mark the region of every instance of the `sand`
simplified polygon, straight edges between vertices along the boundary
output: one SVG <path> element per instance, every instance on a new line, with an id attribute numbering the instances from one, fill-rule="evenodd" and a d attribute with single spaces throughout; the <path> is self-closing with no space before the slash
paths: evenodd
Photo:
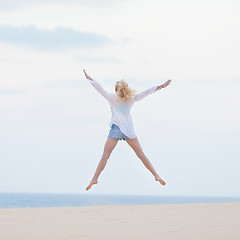
<path id="1" fill-rule="evenodd" d="M 240 240 L 240 203 L 208 203 L 206 204 L 178 204 L 144 205 L 113 206 L 81 207 L 34 208 L 8 209 L 0 209 L 0 240 L 79 240 L 83 239 L 96 240 L 153 240 L 151 239 L 173 240 Z"/>

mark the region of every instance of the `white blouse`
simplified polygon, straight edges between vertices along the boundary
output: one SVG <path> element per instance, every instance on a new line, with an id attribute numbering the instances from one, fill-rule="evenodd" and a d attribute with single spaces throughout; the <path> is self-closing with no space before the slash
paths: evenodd
<path id="1" fill-rule="evenodd" d="M 138 93 L 131 97 L 131 99 L 125 102 L 123 100 L 121 104 L 120 103 L 120 97 L 115 93 L 110 93 L 104 90 L 102 86 L 94 79 L 91 80 L 89 79 L 90 82 L 99 93 L 109 102 L 111 109 L 112 115 L 111 120 L 109 123 L 110 128 L 111 127 L 113 123 L 114 124 L 118 126 L 123 133 L 129 138 L 135 138 L 136 136 L 134 129 L 133 122 L 130 112 L 132 106 L 133 106 L 134 102 L 138 101 L 142 99 L 148 95 L 155 92 L 158 86 L 155 86 L 146 90 L 142 92 Z"/>

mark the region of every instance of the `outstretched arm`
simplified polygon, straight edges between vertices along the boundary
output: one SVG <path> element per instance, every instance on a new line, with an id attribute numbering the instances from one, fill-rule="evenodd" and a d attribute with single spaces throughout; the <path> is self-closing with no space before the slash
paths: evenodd
<path id="1" fill-rule="evenodd" d="M 154 86 L 154 87 L 148 89 L 142 92 L 138 93 L 133 96 L 133 101 L 136 102 L 134 101 L 139 101 L 141 100 L 148 95 L 155 92 L 156 91 L 158 86 Z"/>
<path id="2" fill-rule="evenodd" d="M 171 83 L 171 80 L 168 80 L 168 81 L 161 85 L 157 86 L 155 86 L 144 91 L 134 95 L 133 100 L 135 101 L 139 101 L 141 100 L 148 95 L 155 92 L 156 91 L 167 86 Z"/>
<path id="3" fill-rule="evenodd" d="M 106 91 L 105 91 L 101 85 L 94 79 L 93 79 L 88 75 L 87 74 L 85 70 L 83 69 L 85 76 L 90 82 L 93 86 L 105 99 L 109 100 L 110 94 Z"/>

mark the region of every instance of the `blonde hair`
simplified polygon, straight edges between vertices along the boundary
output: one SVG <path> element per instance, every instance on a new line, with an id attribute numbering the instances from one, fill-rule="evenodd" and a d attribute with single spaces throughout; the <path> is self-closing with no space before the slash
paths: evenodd
<path id="1" fill-rule="evenodd" d="M 135 95 L 136 91 L 137 90 L 133 90 L 127 86 L 129 85 L 123 80 L 119 80 L 121 81 L 117 81 L 115 85 L 115 90 L 117 94 L 120 98 L 120 103 L 122 103 L 122 101 L 126 101 L 130 99 L 131 97 Z"/>

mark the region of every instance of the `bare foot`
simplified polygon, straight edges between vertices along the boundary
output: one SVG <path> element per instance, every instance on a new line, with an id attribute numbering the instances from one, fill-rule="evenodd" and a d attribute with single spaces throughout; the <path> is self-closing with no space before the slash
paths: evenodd
<path id="1" fill-rule="evenodd" d="M 97 180 L 93 180 L 93 182 L 92 180 L 88 186 L 87 186 L 86 190 L 89 190 L 93 184 L 97 184 L 99 182 Z"/>
<path id="2" fill-rule="evenodd" d="M 163 184 L 163 186 L 166 185 L 165 181 L 163 181 L 160 177 L 156 177 L 155 180 L 160 182 L 162 186 Z"/>

